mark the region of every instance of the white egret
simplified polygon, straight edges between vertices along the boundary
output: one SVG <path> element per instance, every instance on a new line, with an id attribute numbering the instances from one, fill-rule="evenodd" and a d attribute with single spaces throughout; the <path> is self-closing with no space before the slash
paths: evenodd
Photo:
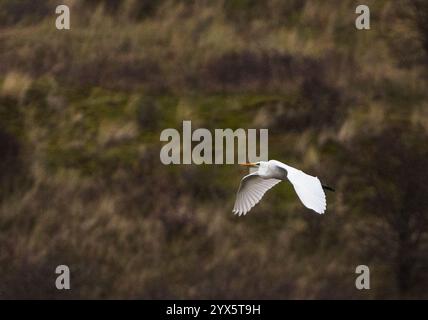
<path id="1" fill-rule="evenodd" d="M 247 175 L 242 178 L 237 194 L 233 212 L 239 215 L 244 215 L 252 209 L 261 199 L 266 192 L 280 182 L 287 179 L 290 181 L 302 203 L 308 208 L 320 214 L 324 213 L 326 209 L 326 198 L 323 188 L 334 191 L 332 188 L 322 185 L 318 178 L 307 174 L 302 171 L 275 160 L 263 161 L 253 163 L 240 164 L 248 167 L 257 167 L 257 171 Z"/>

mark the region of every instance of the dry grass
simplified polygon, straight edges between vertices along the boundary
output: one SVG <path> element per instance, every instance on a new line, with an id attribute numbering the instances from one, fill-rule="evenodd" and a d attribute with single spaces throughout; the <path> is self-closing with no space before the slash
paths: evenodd
<path id="1" fill-rule="evenodd" d="M 389 196 L 418 216 L 417 225 L 424 226 L 423 187 L 412 167 L 422 163 L 428 119 L 425 109 L 427 98 L 423 43 L 412 19 L 399 14 L 399 8 L 413 9 L 407 1 L 367 1 L 373 11 L 372 31 L 356 33 L 353 22 L 356 1 L 267 1 L 256 4 L 245 0 L 202 2 L 160 1 L 155 7 L 149 2 L 128 0 L 120 7 L 69 0 L 73 16 L 71 32 L 56 32 L 52 19 L 40 8 L 33 17 L 17 14 L 1 26 L 0 77 L 0 238 L 1 298 L 369 298 L 426 297 L 424 270 L 428 262 L 420 255 L 427 247 L 426 230 L 409 226 L 411 235 L 421 232 L 421 241 L 410 248 L 415 267 L 410 269 L 411 287 L 402 287 L 396 257 L 402 253 L 396 245 L 397 228 L 389 220 L 406 218 L 407 211 L 398 210 L 378 195 L 380 188 L 392 188 Z M 259 127 L 269 128 L 269 156 L 296 165 L 335 186 L 337 193 L 328 195 L 329 211 L 323 218 L 307 212 L 297 200 L 291 187 L 284 185 L 271 191 L 253 213 L 242 219 L 231 214 L 236 186 L 243 172 L 232 166 L 164 166 L 159 163 L 159 132 L 167 127 L 181 127 L 181 121 L 189 119 L 194 127 L 218 128 Z M 365 294 L 354 289 L 354 266 L 365 263 L 373 267 L 372 291 Z M 61 263 L 71 267 L 73 290 L 65 293 L 54 290 L 54 268 Z M 408 198 L 410 186 L 398 193 L 393 175 L 376 175 L 385 172 L 398 172 L 419 186 L 418 199 Z M 362 178 L 367 171 L 377 178 L 375 188 Z M 385 243 L 379 243 L 375 231 L 385 235 Z"/>

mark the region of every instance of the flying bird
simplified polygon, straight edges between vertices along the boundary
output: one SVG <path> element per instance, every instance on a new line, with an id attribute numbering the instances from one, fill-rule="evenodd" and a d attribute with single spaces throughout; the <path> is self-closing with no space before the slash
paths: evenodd
<path id="1" fill-rule="evenodd" d="M 275 160 L 263 161 L 253 163 L 245 163 L 240 165 L 251 167 L 256 167 L 258 170 L 243 177 L 238 190 L 234 207 L 233 212 L 239 215 L 244 215 L 250 211 L 262 198 L 266 192 L 280 182 L 288 179 L 291 183 L 304 206 L 320 214 L 324 213 L 326 209 L 326 197 L 323 189 L 334 191 L 332 188 L 322 185 L 318 178 L 307 174 L 302 171 Z"/>

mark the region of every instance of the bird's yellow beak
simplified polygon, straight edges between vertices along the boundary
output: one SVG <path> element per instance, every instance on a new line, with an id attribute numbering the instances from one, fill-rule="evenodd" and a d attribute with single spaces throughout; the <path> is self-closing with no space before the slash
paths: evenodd
<path id="1" fill-rule="evenodd" d="M 242 165 L 240 166 L 252 167 L 256 167 L 256 164 L 254 163 L 243 163 L 239 165 Z"/>

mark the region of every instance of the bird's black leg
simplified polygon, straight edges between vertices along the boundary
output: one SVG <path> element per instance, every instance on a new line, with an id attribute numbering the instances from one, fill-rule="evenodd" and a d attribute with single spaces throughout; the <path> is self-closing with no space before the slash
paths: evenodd
<path id="1" fill-rule="evenodd" d="M 334 191 L 336 190 L 328 186 L 324 185 L 322 185 L 322 188 L 326 190 L 328 190 L 332 192 L 336 192 Z"/>

